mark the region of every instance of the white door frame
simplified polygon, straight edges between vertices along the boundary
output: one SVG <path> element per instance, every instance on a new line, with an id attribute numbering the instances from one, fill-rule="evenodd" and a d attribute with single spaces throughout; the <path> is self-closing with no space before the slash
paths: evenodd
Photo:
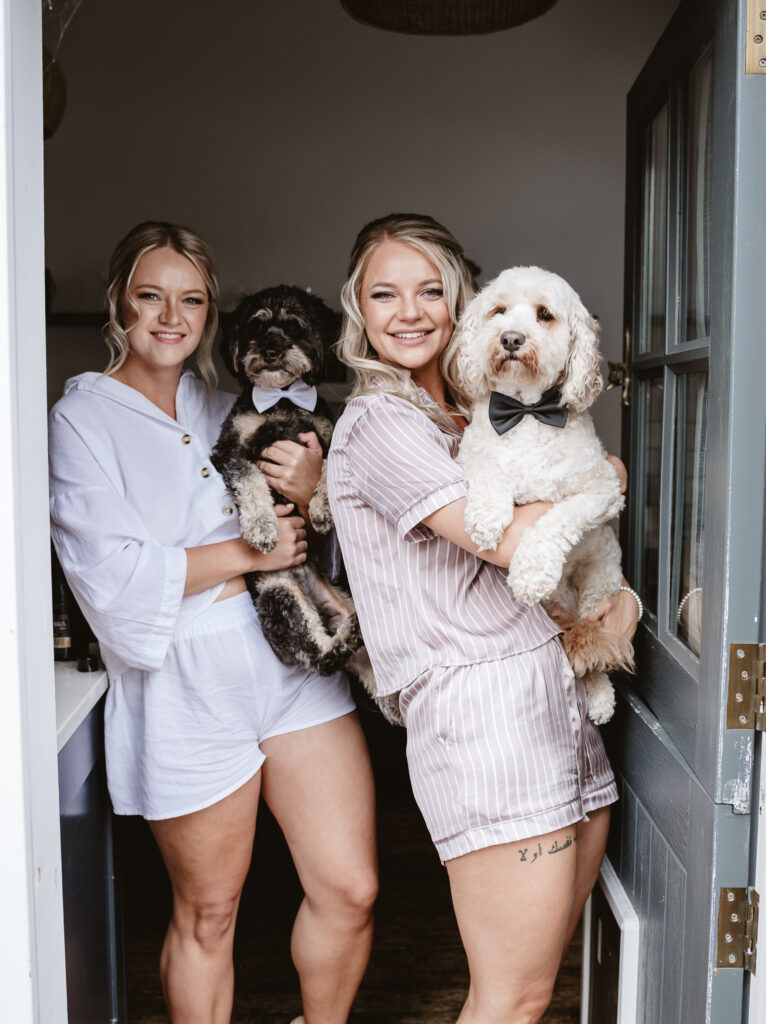
<path id="1" fill-rule="evenodd" d="M 753 825 L 756 847 L 756 865 L 754 886 L 766 908 L 766 899 L 766 765 L 763 760 L 766 749 L 763 734 L 758 739 L 757 745 L 760 749 L 757 753 L 760 764 L 754 780 L 753 791 L 753 813 L 756 818 Z M 750 991 L 748 1024 L 766 1024 L 766 939 L 762 924 L 760 942 L 761 954 L 756 973 L 750 980 Z"/>
<path id="2" fill-rule="evenodd" d="M 0 463 L 3 480 L 0 490 L 0 535 L 4 539 L 0 567 L 0 636 L 4 637 L 0 686 L 0 793 L 2 802 L 0 852 L 0 1014 L 15 1024 L 65 1024 L 67 1018 L 59 824 L 48 522 L 44 280 L 41 0 L 0 0 L 0 193 L 4 200 L 0 218 Z"/>

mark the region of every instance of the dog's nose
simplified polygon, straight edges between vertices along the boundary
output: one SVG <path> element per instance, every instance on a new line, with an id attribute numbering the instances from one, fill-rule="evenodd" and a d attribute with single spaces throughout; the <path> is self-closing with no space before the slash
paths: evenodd
<path id="1" fill-rule="evenodd" d="M 511 353 L 517 350 L 523 346 L 526 340 L 526 336 L 520 332 L 512 331 L 505 331 L 500 337 L 500 342 L 502 346 L 507 352 Z"/>

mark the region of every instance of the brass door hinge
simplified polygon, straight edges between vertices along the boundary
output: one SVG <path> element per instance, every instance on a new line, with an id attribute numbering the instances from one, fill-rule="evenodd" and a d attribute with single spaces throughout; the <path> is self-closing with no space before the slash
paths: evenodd
<path id="1" fill-rule="evenodd" d="M 761 0 L 748 0 L 746 35 L 746 64 L 745 69 L 747 74 L 766 73 L 766 4 Z"/>
<path id="2" fill-rule="evenodd" d="M 753 974 L 756 973 L 757 940 L 759 907 L 759 893 L 752 887 L 747 888 L 721 888 L 719 892 L 717 968 L 743 969 Z"/>
<path id="3" fill-rule="evenodd" d="M 729 656 L 729 685 L 727 705 L 727 729 L 754 729 L 762 731 L 766 728 L 766 644 L 731 644 Z"/>

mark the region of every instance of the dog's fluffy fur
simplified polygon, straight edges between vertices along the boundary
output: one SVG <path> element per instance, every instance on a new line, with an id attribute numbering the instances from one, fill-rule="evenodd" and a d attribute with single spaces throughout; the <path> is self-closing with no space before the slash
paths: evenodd
<path id="1" fill-rule="evenodd" d="M 340 318 L 317 297 L 295 287 L 281 286 L 244 296 L 228 322 L 221 348 L 225 363 L 243 388 L 222 428 L 211 459 L 224 478 L 238 508 L 242 535 L 253 548 L 267 552 L 277 547 L 278 533 L 274 503 L 288 500 L 272 490 L 256 464 L 265 448 L 280 439 L 298 441 L 298 434 L 313 431 L 320 441 L 324 456 L 321 478 L 308 507 L 311 524 L 318 534 L 328 534 L 333 524 L 326 491 L 326 456 L 333 428 L 326 408 L 320 400 L 314 412 L 304 411 L 285 398 L 261 414 L 252 405 L 252 385 L 282 389 L 301 376 L 308 385 L 317 381 L 329 348 L 337 338 Z M 358 675 L 368 688 L 374 686 L 356 614 L 349 596 L 323 578 L 311 560 L 299 566 L 279 571 L 246 574 L 246 582 L 258 612 L 263 633 L 276 653 L 286 664 L 302 664 L 328 676 L 343 667 Z"/>
<path id="2" fill-rule="evenodd" d="M 633 647 L 625 638 L 582 620 L 604 598 L 617 592 L 621 584 L 621 553 L 615 534 L 607 524 L 624 507 L 617 477 L 586 411 L 602 388 L 597 321 L 589 315 L 574 290 L 560 277 L 537 267 L 516 267 L 503 272 L 477 295 L 465 310 L 458 327 L 461 344 L 457 363 L 461 382 L 474 401 L 471 423 L 465 432 L 458 457 L 468 480 L 465 527 L 480 549 L 494 550 L 514 515 L 514 505 L 540 500 L 555 502 L 554 507 L 525 531 L 509 566 L 508 582 L 517 600 L 530 604 L 543 601 L 554 611 L 564 631 L 563 643 L 575 674 L 585 682 L 591 719 L 599 725 L 612 717 L 615 695 L 605 671 L 616 668 L 633 670 Z M 554 385 L 561 388 L 561 404 L 569 410 L 565 428 L 548 425 L 527 414 L 514 428 L 499 436 L 488 419 L 489 394 L 495 390 L 526 404 L 537 402 Z"/>

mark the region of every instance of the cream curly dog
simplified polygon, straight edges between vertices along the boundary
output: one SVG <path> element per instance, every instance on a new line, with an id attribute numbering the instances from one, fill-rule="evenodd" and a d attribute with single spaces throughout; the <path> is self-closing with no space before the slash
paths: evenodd
<path id="1" fill-rule="evenodd" d="M 582 620 L 605 597 L 617 592 L 621 584 L 621 552 L 613 530 L 605 524 L 624 507 L 618 479 L 586 411 L 602 388 L 597 321 L 589 315 L 575 291 L 560 277 L 535 266 L 508 269 L 487 285 L 466 308 L 458 326 L 461 343 L 456 359 L 459 377 L 474 402 L 471 422 L 464 435 L 458 456 L 468 483 L 465 523 L 468 532 L 480 549 L 494 549 L 514 516 L 514 505 L 540 500 L 553 501 L 555 506 L 524 533 L 509 567 L 508 583 L 517 599 L 528 604 L 544 601 L 565 630 L 564 645 L 576 675 L 585 681 L 591 719 L 600 725 L 612 716 L 615 695 L 605 671 L 611 668 L 633 669 L 632 645 L 625 638 Z"/>

